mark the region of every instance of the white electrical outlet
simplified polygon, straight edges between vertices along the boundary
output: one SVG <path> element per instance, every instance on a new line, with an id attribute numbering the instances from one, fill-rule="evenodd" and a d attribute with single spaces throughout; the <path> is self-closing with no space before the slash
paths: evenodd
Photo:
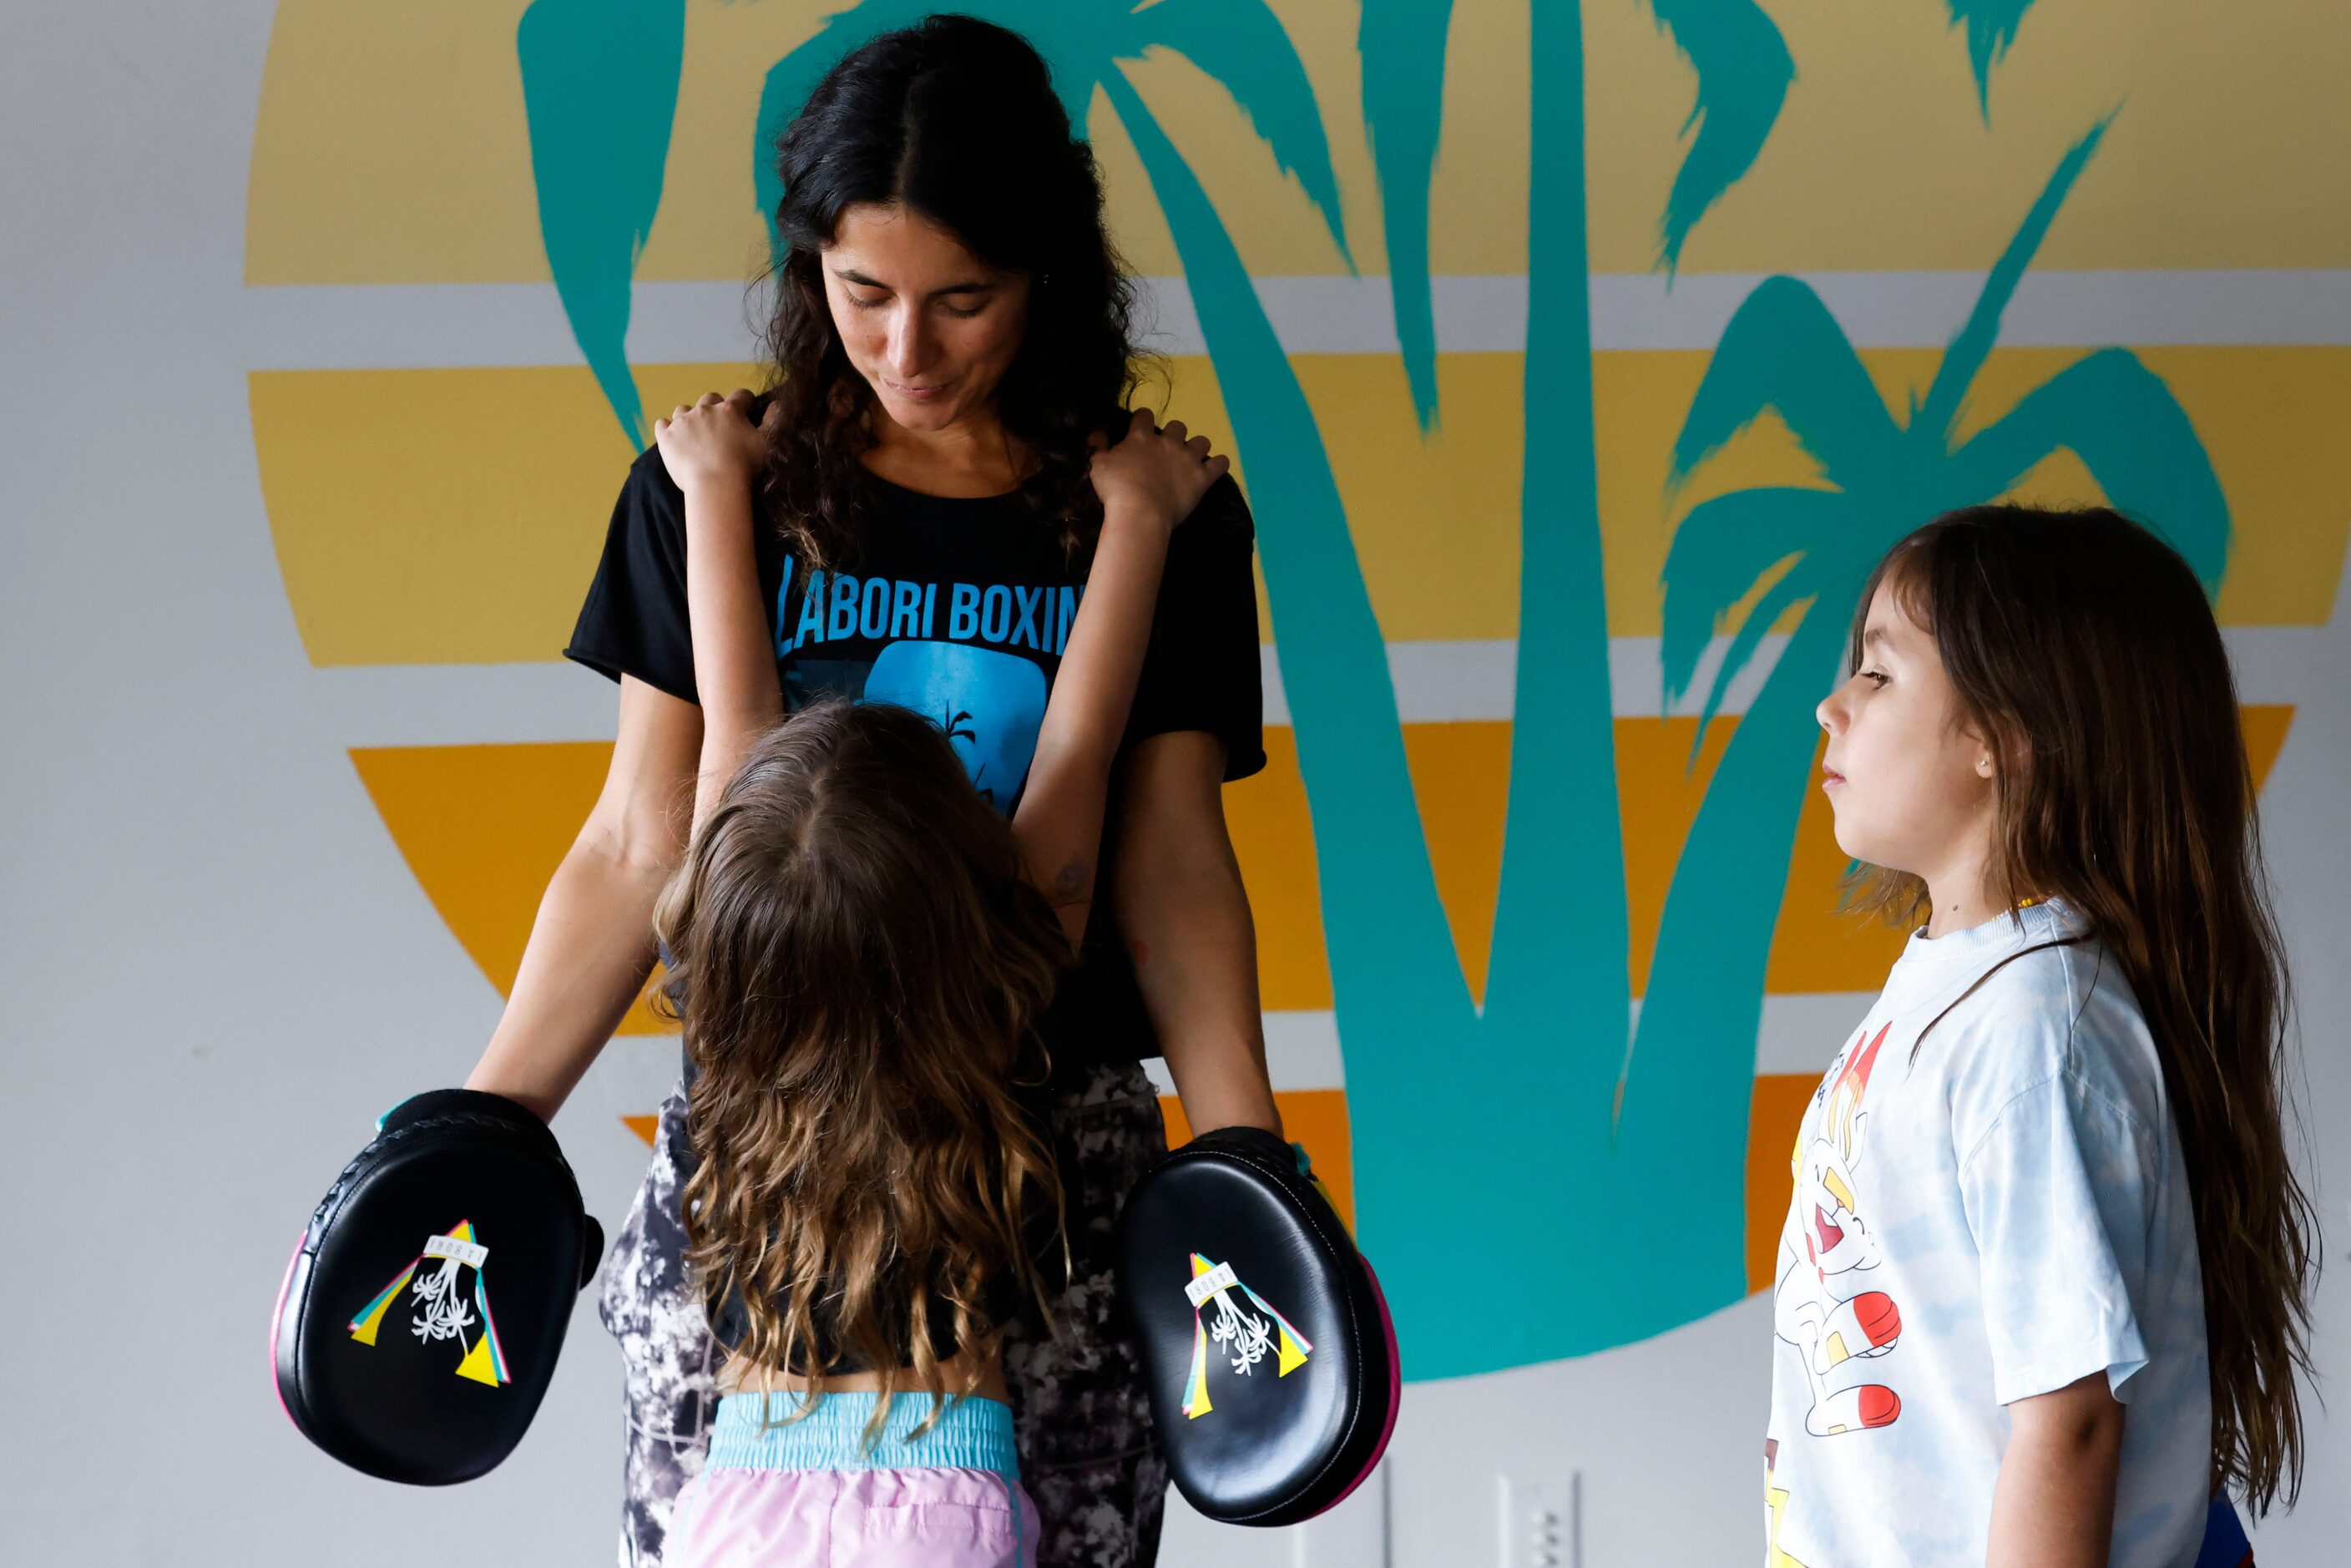
<path id="1" fill-rule="evenodd" d="M 1500 1532 L 1499 1568 L 1581 1568 L 1580 1474 L 1572 1472 L 1565 1476 L 1505 1475 L 1498 1478 Z"/>

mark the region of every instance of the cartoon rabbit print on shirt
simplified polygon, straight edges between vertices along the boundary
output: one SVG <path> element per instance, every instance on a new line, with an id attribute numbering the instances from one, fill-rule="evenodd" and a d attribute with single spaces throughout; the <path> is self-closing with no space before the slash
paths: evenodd
<path id="1" fill-rule="evenodd" d="M 1893 1351 L 1901 1331 L 1900 1313 L 1891 1296 L 1869 1287 L 1881 1256 L 1856 1169 L 1863 1164 L 1869 1114 L 1865 1103 L 1870 1078 L 1890 1024 L 1857 1050 L 1860 1035 L 1848 1047 L 1843 1068 L 1823 1083 L 1793 1157 L 1794 1203 L 1783 1233 L 1774 1310 L 1774 1333 L 1800 1351 L 1810 1379 L 1813 1403 L 1805 1419 L 1808 1432 L 1822 1437 L 1887 1427 L 1898 1418 L 1902 1402 L 1893 1388 L 1868 1379 L 1863 1365 Z"/>

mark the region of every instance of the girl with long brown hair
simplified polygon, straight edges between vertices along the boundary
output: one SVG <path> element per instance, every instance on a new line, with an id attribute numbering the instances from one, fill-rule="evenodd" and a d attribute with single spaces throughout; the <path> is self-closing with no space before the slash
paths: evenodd
<path id="1" fill-rule="evenodd" d="M 884 701 L 818 700 L 786 720 L 757 565 L 750 478 L 767 452 L 747 393 L 680 407 L 656 425 L 661 458 L 684 497 L 685 572 L 695 674 L 705 717 L 689 851 L 655 911 L 691 1069 L 687 1122 L 696 1165 L 682 1200 L 692 1276 L 726 1359 L 706 1468 L 680 1492 L 664 1552 L 674 1565 L 920 1561 L 950 1568 L 1035 1563 L 1036 1506 L 1022 1488 L 1000 1354 L 1003 1333 L 1029 1309 L 1050 1313 L 1038 1258 L 1059 1194 L 1036 1097 L 1050 1072 L 1037 1030 L 1088 922 L 1096 843 L 1172 532 L 1229 465 L 1200 439 L 1138 413 L 1121 441 L 1097 443 L 1088 470 L 1102 510 L 1086 594 L 1074 609 L 1029 767 L 1007 821 L 978 789 L 945 723 Z"/>
<path id="2" fill-rule="evenodd" d="M 711 808 L 658 912 L 691 1061 L 690 1124 L 698 1165 L 683 1195 L 690 1270 L 726 1357 L 708 1458 L 677 1499 L 664 1552 L 669 1563 L 799 1565 L 896 1559 L 971 1568 L 1032 1564 L 1039 1521 L 1021 1483 L 1000 1362 L 1000 1330 L 1040 1294 L 1038 1217 L 1059 1207 L 1051 1161 L 1020 1098 L 1047 1073 L 1033 1030 L 1068 952 L 1050 911 L 1024 880 L 1022 856 L 1007 826 L 973 790 L 943 733 L 904 708 L 833 701 L 803 712 L 758 743 Z"/>
<path id="3" fill-rule="evenodd" d="M 2296 1388 L 2316 1246 L 2283 1132 L 2287 994 L 2280 942 L 2265 902 L 2251 774 L 2225 647 L 2195 573 L 2159 538 L 2113 512 L 1987 506 L 1948 514 L 1900 541 L 1874 572 L 1853 622 L 1849 678 L 1819 706 L 1837 841 L 1857 863 L 1854 902 L 1916 928 L 1881 997 L 1839 1053 L 1807 1110 L 1794 1153 L 1795 1190 L 1779 1249 L 1768 1512 L 1773 1563 L 2189 1564 L 2197 1561 L 2215 1492 L 2233 1492 L 2257 1511 L 2295 1494 L 2303 1450 Z"/>

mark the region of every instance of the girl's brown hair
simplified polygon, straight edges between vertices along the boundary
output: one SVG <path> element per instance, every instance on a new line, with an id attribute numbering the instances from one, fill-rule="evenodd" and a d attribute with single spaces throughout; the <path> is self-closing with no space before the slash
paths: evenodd
<path id="1" fill-rule="evenodd" d="M 2185 559 L 2153 534 L 2112 510 L 1981 506 L 1948 513 L 1898 542 L 1871 575 L 1853 622 L 1848 659 L 1859 668 L 1867 613 L 1880 586 L 1934 639 L 1966 722 L 1999 758 L 1993 896 L 2064 900 L 2130 984 L 2155 1042 L 2189 1174 L 2203 1278 L 2213 1420 L 2213 1485 L 2233 1489 L 2258 1511 L 2298 1493 L 2304 1447 L 2295 1372 L 2307 1366 L 2307 1302 L 2317 1264 L 2314 1214 L 2291 1166 L 2283 1129 L 2287 981 L 2282 943 L 2267 904 L 2252 777 L 2228 656 L 2202 587 Z M 1912 925 L 1930 913 L 1926 886 L 1916 876 L 1861 867 L 1851 902 Z"/>
<path id="2" fill-rule="evenodd" d="M 683 1195 L 689 1260 L 712 1314 L 738 1290 L 748 1326 L 736 1353 L 758 1368 L 803 1374 L 816 1397 L 845 1354 L 881 1375 L 875 1433 L 902 1379 L 938 1399 L 973 1387 L 949 1390 L 934 1342 L 935 1302 L 948 1305 L 956 1355 L 981 1346 L 992 1332 L 988 1299 L 1043 1300 L 1031 1254 L 1035 1218 L 1060 1200 L 1050 1158 L 1013 1095 L 1016 1082 L 1041 1082 L 1044 1066 L 1033 1029 L 1069 954 L 1058 920 L 1029 885 L 1011 828 L 977 795 L 947 739 L 925 718 L 899 707 L 832 702 L 810 706 L 763 738 L 727 785 L 659 903 L 655 924 L 673 957 L 669 988 L 695 1069 L 687 1116 L 698 1165 Z"/>

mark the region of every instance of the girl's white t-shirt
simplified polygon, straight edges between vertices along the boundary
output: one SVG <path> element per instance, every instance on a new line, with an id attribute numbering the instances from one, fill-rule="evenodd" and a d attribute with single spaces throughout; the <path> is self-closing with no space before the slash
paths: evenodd
<path id="1" fill-rule="evenodd" d="M 2137 1568 L 2193 1564 L 2206 1520 L 2211 1427 L 2202 1290 L 2189 1183 L 2156 1052 L 2135 997 L 2119 971 L 2064 905 L 2052 903 L 1931 941 L 1914 935 L 1865 1022 L 1844 1044 L 1806 1110 L 1793 1155 L 1794 1188 L 1775 1270 L 1772 1406 L 1767 1443 L 1767 1563 L 1804 1568 L 1979 1567 L 1985 1562 L 1994 1484 L 2009 1435 L 2005 1405 L 2103 1372 L 2126 1410 L 2110 1563 Z"/>

